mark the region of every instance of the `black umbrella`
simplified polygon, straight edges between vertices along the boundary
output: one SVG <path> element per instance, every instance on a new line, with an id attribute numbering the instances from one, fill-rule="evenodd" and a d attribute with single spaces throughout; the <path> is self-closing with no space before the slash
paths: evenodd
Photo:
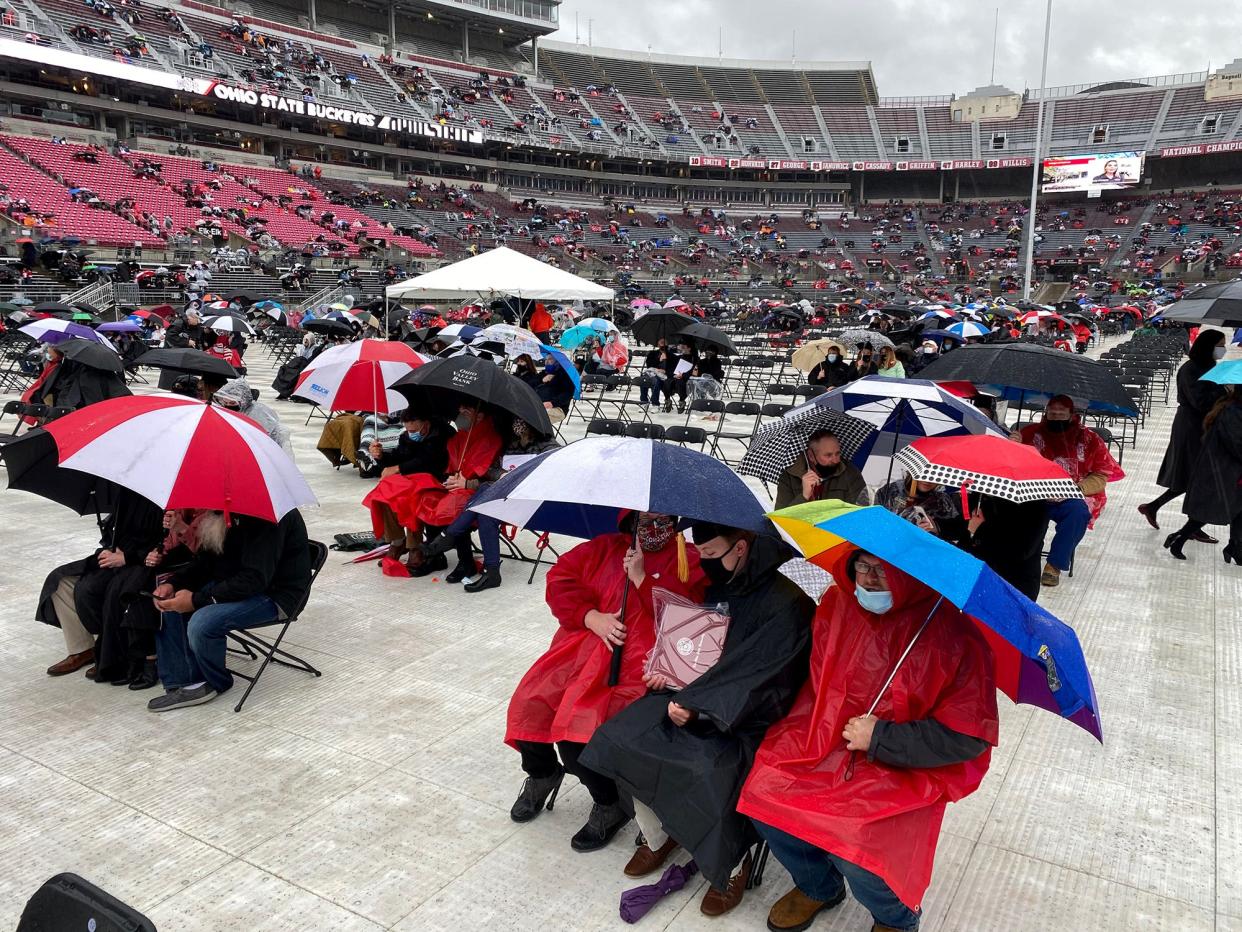
<path id="1" fill-rule="evenodd" d="M 58 449 L 52 436 L 40 427 L 30 431 L 5 445 L 0 451 L 8 476 L 8 488 L 28 492 L 67 506 L 80 515 L 109 513 L 114 510 L 119 490 L 113 483 L 89 474 L 60 466 Z"/>
<path id="2" fill-rule="evenodd" d="M 440 327 L 423 327 L 413 329 L 402 338 L 403 342 L 410 344 L 416 351 L 429 354 L 435 353 L 435 348 L 432 344 L 436 342 Z"/>
<path id="3" fill-rule="evenodd" d="M 1182 321 L 1197 324 L 1213 324 L 1233 327 L 1242 326 L 1242 279 L 1209 285 L 1188 293 L 1180 300 L 1164 308 L 1161 312 L 1166 319 Z"/>
<path id="4" fill-rule="evenodd" d="M 966 345 L 935 360 L 919 373 L 920 377 L 934 381 L 965 381 L 999 390 L 1001 398 L 1020 403 L 1061 394 L 1087 402 L 1089 410 L 1133 416 L 1138 413 L 1125 388 L 1111 369 L 1090 358 L 1030 343 L 1009 343 Z"/>
<path id="5" fill-rule="evenodd" d="M 334 319 L 316 319 L 302 323 L 302 329 L 311 332 L 320 333 L 325 335 L 351 337 L 355 334 L 355 329 L 343 321 Z"/>
<path id="6" fill-rule="evenodd" d="M 677 335 L 678 339 L 689 339 L 698 349 L 711 348 L 716 350 L 719 355 L 739 355 L 739 352 L 725 333 L 717 327 L 700 322 L 696 322 L 679 331 Z"/>
<path id="7" fill-rule="evenodd" d="M 227 293 L 228 300 L 248 303 L 253 304 L 267 299 L 268 296 L 259 292 L 251 290 L 240 290 Z"/>
<path id="8" fill-rule="evenodd" d="M 78 302 L 73 302 L 72 307 L 83 313 L 89 314 L 96 318 L 100 317 L 100 311 L 96 308 L 87 302 L 77 301 Z"/>
<path id="9" fill-rule="evenodd" d="M 73 338 L 60 343 L 55 347 L 68 358 L 88 368 L 123 375 L 124 370 L 122 360 L 115 351 L 100 343 L 80 338 Z"/>
<path id="10" fill-rule="evenodd" d="M 229 363 L 220 358 L 195 349 L 185 348 L 155 348 L 143 353 L 137 360 L 139 365 L 196 375 L 214 375 L 229 379 L 237 378 L 238 374 Z"/>
<path id="11" fill-rule="evenodd" d="M 655 345 L 659 339 L 672 340 L 684 329 L 697 322 L 694 318 L 671 309 L 658 309 L 651 310 L 633 323 L 631 330 L 636 340 L 645 345 Z"/>
<path id="12" fill-rule="evenodd" d="M 415 400 L 424 391 L 432 395 L 448 392 L 473 398 L 523 420 L 534 430 L 550 437 L 554 431 L 543 403 L 535 392 L 526 383 L 504 371 L 494 363 L 477 356 L 462 355 L 449 358 L 434 359 L 397 380 L 390 387 Z"/>
<path id="13" fill-rule="evenodd" d="M 70 318 L 75 314 L 80 312 L 77 309 L 69 305 L 59 302 L 50 301 L 36 304 L 31 310 L 37 313 L 43 313 L 58 317 Z"/>
<path id="14" fill-rule="evenodd" d="M 891 316 L 901 316 L 910 317 L 923 311 L 924 307 L 917 307 L 906 304 L 887 304 L 882 306 L 878 309 L 880 313 Z"/>

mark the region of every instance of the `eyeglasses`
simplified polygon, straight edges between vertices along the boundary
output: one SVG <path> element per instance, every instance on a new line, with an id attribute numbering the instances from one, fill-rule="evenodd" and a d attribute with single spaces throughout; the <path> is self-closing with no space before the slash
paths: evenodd
<path id="1" fill-rule="evenodd" d="M 885 569 L 882 565 L 869 563 L 861 561 L 856 561 L 854 565 L 856 575 L 868 574 L 880 579 L 885 579 L 887 574 Z"/>

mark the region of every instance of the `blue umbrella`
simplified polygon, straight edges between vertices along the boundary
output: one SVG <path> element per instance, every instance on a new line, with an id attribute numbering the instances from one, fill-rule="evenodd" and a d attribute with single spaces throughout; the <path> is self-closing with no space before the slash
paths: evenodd
<path id="1" fill-rule="evenodd" d="M 558 349 L 546 344 L 540 344 L 545 359 L 551 357 L 564 370 L 574 384 L 574 392 L 573 396 L 576 400 L 581 397 L 581 375 L 568 357 Z"/>
<path id="2" fill-rule="evenodd" d="M 602 334 L 589 325 L 580 324 L 566 330 L 560 337 L 559 344 L 565 350 L 573 351 L 590 339 L 600 338 Z"/>
<path id="3" fill-rule="evenodd" d="M 968 321 L 963 321 L 951 325 L 944 329 L 949 333 L 951 333 L 961 338 L 974 338 L 986 336 L 992 332 L 990 328 L 974 322 Z"/>
<path id="4" fill-rule="evenodd" d="M 1208 381 L 1223 385 L 1242 385 L 1242 359 L 1235 359 L 1217 363 L 1213 368 L 1200 378 L 1201 381 Z"/>
<path id="5" fill-rule="evenodd" d="M 796 505 L 771 514 L 772 520 L 811 561 L 824 568 L 833 562 L 837 548 L 849 545 L 865 550 L 921 581 L 971 617 L 993 651 L 997 687 L 1016 702 L 1038 706 L 1069 720 L 1102 741 L 1098 704 L 1081 645 L 1073 629 L 1027 598 L 979 560 L 881 507 L 858 508 L 836 500 Z"/>

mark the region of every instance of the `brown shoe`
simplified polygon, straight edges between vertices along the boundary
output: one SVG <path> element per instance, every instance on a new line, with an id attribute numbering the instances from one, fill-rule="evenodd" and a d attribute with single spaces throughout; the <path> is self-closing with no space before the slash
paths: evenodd
<path id="1" fill-rule="evenodd" d="M 839 895 L 829 901 L 819 901 L 806 896 L 796 886 L 777 901 L 772 907 L 768 915 L 767 926 L 771 932 L 801 932 L 809 927 L 820 912 L 838 906 L 845 898 L 846 892 L 844 885 Z"/>
<path id="2" fill-rule="evenodd" d="M 57 663 L 47 668 L 46 673 L 50 676 L 61 676 L 72 673 L 93 662 L 94 658 L 94 652 L 92 648 L 83 652 L 69 655 Z"/>
<path id="3" fill-rule="evenodd" d="M 748 852 L 743 861 L 740 870 L 730 880 L 726 890 L 720 891 L 711 886 L 701 902 L 700 911 L 705 916 L 716 917 L 729 912 L 741 903 L 752 868 L 752 855 Z"/>
<path id="4" fill-rule="evenodd" d="M 624 869 L 625 876 L 637 878 L 650 874 L 661 867 L 679 846 L 675 839 L 669 838 L 659 849 L 653 850 L 645 843 L 639 846 Z"/>
<path id="5" fill-rule="evenodd" d="M 1045 587 L 1055 587 L 1059 585 L 1061 571 L 1050 564 L 1046 564 L 1041 575 L 1041 585 Z"/>

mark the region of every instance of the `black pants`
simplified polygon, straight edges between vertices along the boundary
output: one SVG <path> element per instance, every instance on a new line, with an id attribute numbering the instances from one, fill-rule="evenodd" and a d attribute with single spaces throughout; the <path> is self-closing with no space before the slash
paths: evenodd
<path id="1" fill-rule="evenodd" d="M 579 764 L 579 756 L 586 745 L 577 742 L 563 741 L 554 746 L 550 743 L 517 741 L 523 771 L 530 776 L 538 778 L 553 776 L 563 762 L 564 770 L 578 778 L 587 789 L 595 803 L 602 805 L 616 805 L 619 800 L 618 789 L 613 781 Z M 559 749 L 559 762 L 557 755 Z"/>
<path id="2" fill-rule="evenodd" d="M 1229 527 L 1229 545 L 1242 544 L 1242 511 L 1232 518 Z M 1182 536 L 1187 537 L 1204 529 L 1205 523 L 1188 519 L 1181 529 L 1177 533 Z"/>

